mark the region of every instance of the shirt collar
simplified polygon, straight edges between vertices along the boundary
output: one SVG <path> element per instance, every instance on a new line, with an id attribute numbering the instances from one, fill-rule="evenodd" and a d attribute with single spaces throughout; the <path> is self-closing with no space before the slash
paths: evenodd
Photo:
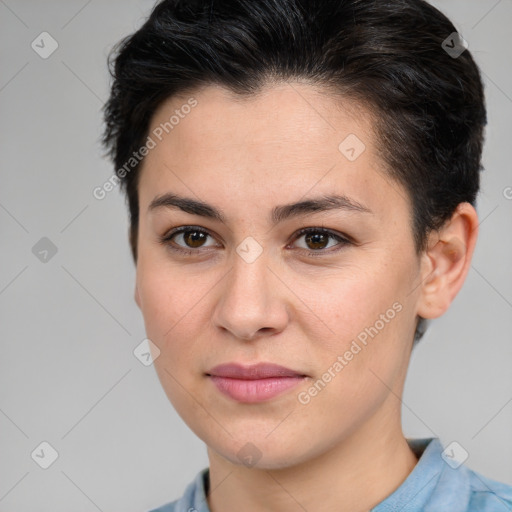
<path id="1" fill-rule="evenodd" d="M 443 446 L 438 438 L 423 438 L 419 439 L 407 439 L 409 446 L 419 460 L 411 472 L 400 486 L 390 495 L 369 512 L 388 512 L 422 510 L 421 506 L 426 503 L 429 498 L 439 479 L 445 464 L 441 456 L 443 450 Z"/>

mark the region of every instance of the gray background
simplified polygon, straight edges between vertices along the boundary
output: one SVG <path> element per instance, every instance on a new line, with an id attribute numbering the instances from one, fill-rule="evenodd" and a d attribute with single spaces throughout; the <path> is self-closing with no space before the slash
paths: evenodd
<path id="1" fill-rule="evenodd" d="M 51 511 L 143 511 L 178 497 L 197 472 L 208 464 L 205 447 L 177 416 L 161 388 L 152 366 L 145 367 L 132 353 L 145 336 L 142 317 L 133 299 L 134 271 L 129 252 L 125 203 L 117 189 L 100 202 L 91 193 L 113 174 L 112 166 L 102 157 L 98 140 L 102 127 L 100 109 L 107 96 L 109 80 L 106 68 L 106 52 L 123 36 L 138 28 L 154 3 L 149 0 L 76 0 L 60 1 L 0 0 L 0 133 L 1 149 L 0 224 L 2 244 L 0 271 L 0 512 Z M 455 440 L 470 454 L 466 464 L 487 476 L 512 484 L 512 240 L 512 202 L 504 192 L 511 186 L 512 80 L 511 0 L 434 1 L 454 22 L 484 72 L 489 113 L 482 190 L 477 208 L 481 222 L 479 240 L 467 280 L 448 313 L 434 322 L 413 355 L 403 401 L 403 424 L 406 437 L 440 437 L 445 446 Z M 50 442 L 60 456 L 47 470 L 40 468 L 30 455 L 42 441 Z M 42 31 L 48 31 L 60 46 L 48 59 L 42 59 L 30 46 Z M 45 236 L 57 247 L 57 253 L 42 263 L 32 249 Z"/>

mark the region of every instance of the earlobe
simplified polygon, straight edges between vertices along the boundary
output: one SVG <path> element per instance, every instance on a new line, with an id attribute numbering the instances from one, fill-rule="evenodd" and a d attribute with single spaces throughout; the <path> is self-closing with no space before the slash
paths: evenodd
<path id="1" fill-rule="evenodd" d="M 445 224 L 441 229 L 432 234 L 427 251 L 423 256 L 422 264 L 423 270 L 422 274 L 421 292 L 418 304 L 417 314 L 425 318 L 436 318 L 445 313 L 461 288 L 468 273 L 478 233 L 478 218 L 475 209 L 468 203 L 459 204 L 450 221 Z"/>

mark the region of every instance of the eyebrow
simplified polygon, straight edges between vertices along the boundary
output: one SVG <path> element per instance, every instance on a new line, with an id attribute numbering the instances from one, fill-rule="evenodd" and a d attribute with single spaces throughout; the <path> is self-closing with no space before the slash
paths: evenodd
<path id="1" fill-rule="evenodd" d="M 273 208 L 270 216 L 271 221 L 274 225 L 290 218 L 305 215 L 309 213 L 322 212 L 333 210 L 338 210 L 371 214 L 374 214 L 369 208 L 358 202 L 344 195 L 329 195 L 308 199 L 303 201 L 277 206 Z M 227 218 L 222 211 L 202 201 L 170 193 L 166 193 L 153 199 L 148 208 L 148 213 L 161 208 L 179 209 L 187 213 L 213 219 L 221 222 L 227 225 Z"/>

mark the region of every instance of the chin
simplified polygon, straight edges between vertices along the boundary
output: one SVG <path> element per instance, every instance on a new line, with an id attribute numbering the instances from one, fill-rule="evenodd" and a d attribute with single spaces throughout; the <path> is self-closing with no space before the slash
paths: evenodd
<path id="1" fill-rule="evenodd" d="M 223 443 L 218 440 L 205 439 L 204 441 L 210 449 L 234 465 L 240 467 L 244 467 L 265 470 L 276 470 L 289 468 L 307 461 L 312 455 L 311 444 L 307 440 L 292 442 L 288 435 L 277 436 L 273 439 L 267 438 L 268 432 L 259 436 L 244 436 L 242 441 L 238 435 L 236 441 L 230 438 Z M 308 451 L 303 450 L 307 445 Z M 282 434 L 285 434 L 284 429 Z"/>

